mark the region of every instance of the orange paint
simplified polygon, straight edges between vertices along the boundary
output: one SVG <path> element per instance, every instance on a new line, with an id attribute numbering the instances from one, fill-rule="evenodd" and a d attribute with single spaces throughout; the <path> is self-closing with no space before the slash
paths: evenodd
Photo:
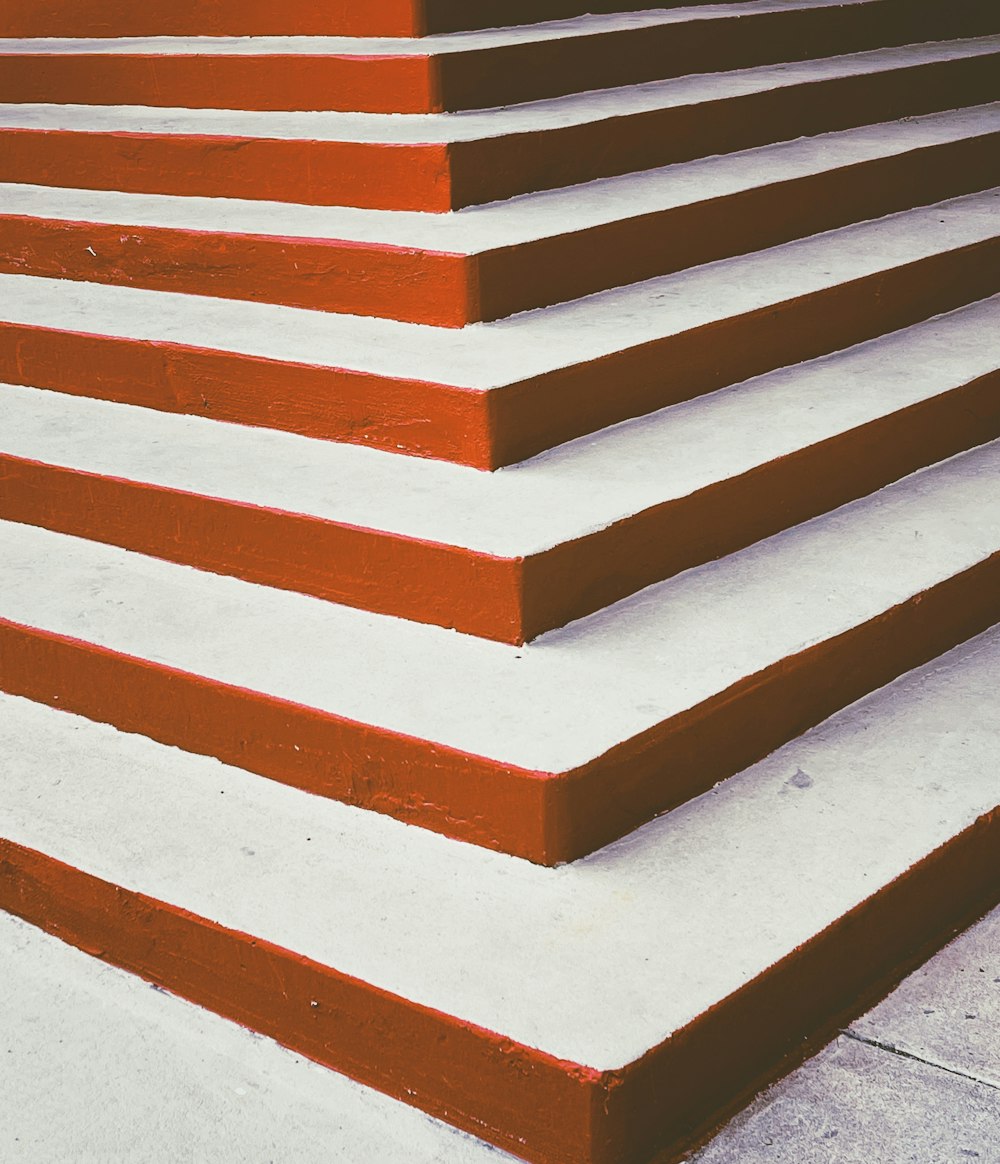
<path id="1" fill-rule="evenodd" d="M 309 309 L 379 317 L 461 328 L 478 313 L 474 261 L 462 255 L 336 240 L 219 233 L 193 230 L 80 222 L 0 214 L 0 271 L 278 304 Z"/>
<path id="2" fill-rule="evenodd" d="M 0 55 L 0 101 L 272 110 L 322 109 L 382 113 L 421 113 L 491 107 L 702 72 L 712 72 L 817 58 L 884 47 L 993 32 L 992 18 L 953 5 L 922 7 L 911 0 L 875 0 L 866 4 L 745 14 L 506 45 L 431 56 L 394 55 L 391 48 L 383 56 L 170 54 L 144 52 L 109 54 L 87 53 Z M 508 4 L 500 24 L 511 20 Z M 468 19 L 467 7 L 456 19 Z"/>
<path id="3" fill-rule="evenodd" d="M 163 343 L 101 337 L 0 323 L 0 377 L 9 382 L 294 432 L 490 469 L 517 462 L 576 437 L 774 369 L 833 352 L 983 298 L 1000 290 L 1000 239 L 993 239 L 820 291 L 789 302 L 734 317 L 489 392 L 468 391 L 444 385 L 283 362 Z"/>
<path id="4" fill-rule="evenodd" d="M 413 381 L 375 377 L 344 370 L 237 355 L 163 342 L 138 341 L 0 323 L 0 375 L 5 381 L 174 412 L 275 429 L 487 468 L 491 460 L 489 402 L 483 393 Z"/>
<path id="5" fill-rule="evenodd" d="M 445 145 L 307 141 L 171 134 L 117 133 L 19 129 L 0 130 L 0 181 L 140 192 L 197 195 L 438 212 L 789 139 L 989 101 L 997 98 L 1000 53 L 810 83 L 533 133 L 510 134 Z"/>
<path id="6" fill-rule="evenodd" d="M 562 1061 L 497 1034 L 401 998 L 283 948 L 107 881 L 10 841 L 0 840 L 0 907 L 82 949 L 285 1044 L 294 1050 L 538 1164 L 644 1164 L 658 1151 L 675 1152 L 737 1099 L 797 1065 L 811 1049 L 874 1003 L 907 972 L 998 900 L 995 852 L 1000 836 L 1000 811 L 978 821 L 799 949 L 630 1065 L 605 1073 Z"/>
<path id="7" fill-rule="evenodd" d="M 759 249 L 919 205 L 985 189 L 1000 183 L 1000 132 L 932 146 L 583 230 L 472 255 L 327 239 L 295 238 L 0 215 L 0 271 L 248 300 L 451 327 L 492 320 Z"/>
<path id="8" fill-rule="evenodd" d="M 612 841 L 751 764 L 856 699 L 988 628 L 1000 618 L 1000 554 L 850 631 L 786 659 L 568 773 L 533 772 L 228 685 L 69 638 L 0 620 L 0 689 L 238 766 L 287 784 L 391 816 L 452 837 L 550 866 L 574 860 Z"/>
<path id="9" fill-rule="evenodd" d="M 0 518 L 79 536 L 253 582 L 306 593 L 332 601 L 516 644 L 598 610 L 651 584 L 724 555 L 877 490 L 925 466 L 1000 437 L 1000 371 L 677 500 L 661 504 L 594 533 L 526 558 L 506 558 L 325 520 L 0 455 Z"/>

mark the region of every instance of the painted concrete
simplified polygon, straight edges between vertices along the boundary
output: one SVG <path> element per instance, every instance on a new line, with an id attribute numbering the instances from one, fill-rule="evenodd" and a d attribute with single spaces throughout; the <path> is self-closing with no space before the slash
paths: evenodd
<path id="1" fill-rule="evenodd" d="M 0 214 L 61 218 L 73 221 L 253 234 L 301 239 L 332 239 L 460 254 L 477 254 L 651 214 L 842 167 L 994 132 L 1000 127 L 1000 101 L 989 104 L 830 133 L 694 161 L 461 209 L 448 215 L 228 199 L 139 194 L 0 183 Z"/>
<path id="2" fill-rule="evenodd" d="M 832 356 L 775 372 L 604 431 L 491 475 L 454 465 L 217 421 L 0 384 L 0 452 L 36 461 L 285 511 L 505 557 L 525 556 L 577 538 L 660 504 L 676 500 L 970 382 L 1000 368 L 1000 295 Z"/>
<path id="3" fill-rule="evenodd" d="M 4 1116 L 0 1123 L 0 1156 L 13 1164 L 176 1164 L 180 1161 L 215 1161 L 219 1164 L 314 1164 L 501 1164 L 514 1158 L 400 1103 L 312 1063 L 247 1030 L 102 963 L 11 916 L 0 913 L 0 1079 Z"/>
<path id="4" fill-rule="evenodd" d="M 26 526 L 0 523 L 5 551 L 0 596 L 4 618 L 55 634 L 66 635 L 241 688 L 247 688 L 386 730 L 533 771 L 567 772 L 780 661 L 861 625 L 992 556 L 1000 529 L 1000 442 L 994 442 L 713 564 L 680 575 L 520 649 L 259 586 Z"/>
<path id="5" fill-rule="evenodd" d="M 995 910 L 902 982 L 885 1001 L 857 1021 L 826 1050 L 758 1098 L 704 1147 L 687 1158 L 694 1164 L 916 1164 L 996 1160 L 1000 1134 L 1000 910 Z"/>
<path id="6" fill-rule="evenodd" d="M 213 135 L 271 139 L 408 144 L 466 142 L 519 133 L 533 133 L 694 104 L 836 78 L 871 75 L 933 62 L 969 59 L 1000 51 L 1000 36 L 988 36 L 851 54 L 819 60 L 700 75 L 573 95 L 498 109 L 441 114 L 413 115 L 166 109 L 57 105 L 9 104 L 0 106 L 0 127 L 91 132 Z"/>
<path id="7" fill-rule="evenodd" d="M 603 1069 L 626 1065 L 795 949 L 997 806 L 995 676 L 1000 660 L 1000 634 L 993 631 L 853 707 L 726 784 L 593 857 L 553 872 L 272 784 L 234 769 L 19 699 L 2 698 L 2 835 L 82 870 L 282 946 L 391 992 L 571 1061 Z"/>
<path id="8" fill-rule="evenodd" d="M 950 200 L 779 246 L 497 321 L 455 329 L 170 293 L 0 275 L 0 319 L 16 323 L 134 339 L 173 342 L 219 351 L 232 352 L 485 391 L 588 362 L 719 321 L 995 238 L 1000 189 Z"/>
<path id="9" fill-rule="evenodd" d="M 815 8 L 876 5 L 880 0 L 744 0 L 738 3 L 620 13 L 590 14 L 570 19 L 509 27 L 432 34 L 417 38 L 310 36 L 209 36 L 187 37 L 182 36 L 93 38 L 0 38 L 0 54 L 74 53 L 215 54 L 229 55 L 262 54 L 417 55 L 421 56 L 456 53 L 669 25 Z"/>

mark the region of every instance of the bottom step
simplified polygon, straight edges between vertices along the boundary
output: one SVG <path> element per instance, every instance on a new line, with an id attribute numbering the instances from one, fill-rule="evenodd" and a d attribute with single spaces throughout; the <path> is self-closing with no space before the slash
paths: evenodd
<path id="1" fill-rule="evenodd" d="M 553 1164 L 637 1164 L 673 1145 L 892 978 L 918 952 L 995 899 L 1000 891 L 997 679 L 1000 674 L 1000 631 L 995 629 L 863 701 L 730 781 L 592 857 L 554 871 L 468 846 L 19 699 L 0 698 L 1 908 L 531 1161 Z"/>
<path id="2" fill-rule="evenodd" d="M 119 970 L 101 964 L 17 919 L 0 914 L 0 972 L 7 1007 L 0 1075 L 6 1117 L 0 1125 L 0 1158 L 13 1161 L 70 1161 L 109 1164 L 176 1164 L 178 1160 L 217 1161 L 225 1143 L 225 1160 L 301 1164 L 512 1164 L 515 1158 L 311 1063 Z M 902 1164 L 913 1161 L 988 1160 L 1000 1137 L 1000 1011 L 994 999 L 1000 968 L 1000 909 L 941 952 L 826 1050 L 767 1092 L 689 1159 L 694 1164 Z"/>

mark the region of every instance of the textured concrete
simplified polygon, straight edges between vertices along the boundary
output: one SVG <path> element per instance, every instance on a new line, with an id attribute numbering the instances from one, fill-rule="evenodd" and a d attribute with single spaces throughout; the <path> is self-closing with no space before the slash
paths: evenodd
<path id="1" fill-rule="evenodd" d="M 389 1098 L 309 1062 L 272 1042 L 94 959 L 8 915 L 0 914 L 0 1155 L 5 1164 L 375 1164 L 501 1164 L 514 1158 Z"/>
<path id="2" fill-rule="evenodd" d="M 994 1164 L 1000 1159 L 1000 908 L 907 978 L 899 988 L 820 1054 L 759 1098 L 689 1160 L 694 1164 L 963 1164 L 969 1161 Z"/>
<path id="3" fill-rule="evenodd" d="M 1000 1088 L 1000 913 L 999 909 L 908 979 L 885 1002 L 855 1023 L 851 1030 L 860 1037 Z M 994 1157 L 1000 1160 L 1000 1127 Z"/>

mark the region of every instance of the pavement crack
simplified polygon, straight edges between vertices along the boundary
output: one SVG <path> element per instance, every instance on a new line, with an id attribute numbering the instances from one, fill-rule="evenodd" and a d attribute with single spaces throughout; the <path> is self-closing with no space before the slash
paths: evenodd
<path id="1" fill-rule="evenodd" d="M 850 1039 L 868 1046 L 908 1060 L 911 1060 L 938 1070 L 949 1073 L 974 1083 L 989 1087 L 995 1090 L 1000 1090 L 1000 1081 L 983 1078 L 933 1060 L 925 1058 L 919 1055 L 873 1038 L 860 1035 L 849 1029 L 842 1029 L 841 1034 Z"/>

